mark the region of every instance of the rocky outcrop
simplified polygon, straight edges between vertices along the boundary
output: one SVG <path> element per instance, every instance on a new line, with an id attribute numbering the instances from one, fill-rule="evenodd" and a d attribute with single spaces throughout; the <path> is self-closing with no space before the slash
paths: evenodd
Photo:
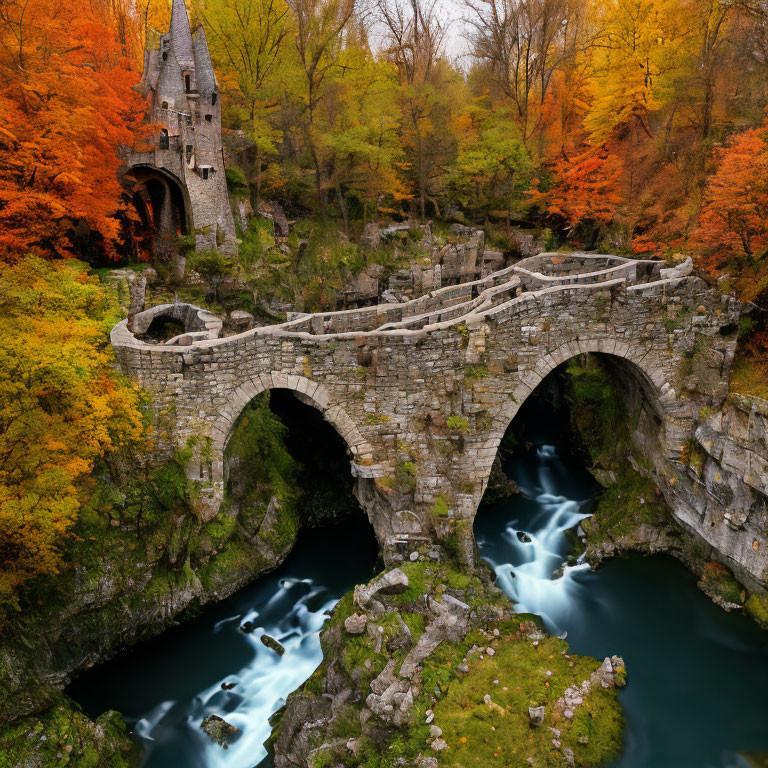
<path id="1" fill-rule="evenodd" d="M 768 402 L 755 397 L 747 398 L 733 393 L 717 412 L 702 411 L 700 421 L 686 450 L 684 461 L 671 470 L 667 466 L 661 473 L 656 466 L 654 475 L 676 519 L 710 546 L 716 554 L 752 591 L 764 592 L 768 589 Z"/>
<path id="2" fill-rule="evenodd" d="M 436 768 L 448 754 L 450 764 L 512 764 L 513 752 L 524 742 L 532 757 L 550 756 L 554 745 L 565 759 L 570 753 L 583 767 L 598 765 L 621 747 L 621 720 L 613 686 L 623 684 L 623 665 L 608 659 L 606 663 L 569 655 L 564 641 L 547 637 L 533 620 L 515 615 L 512 606 L 499 590 L 475 576 L 432 562 L 405 563 L 393 577 L 386 574 L 343 598 L 321 634 L 325 661 L 308 682 L 290 697 L 276 721 L 271 742 L 276 768 L 308 768 L 313 765 L 365 764 L 366 756 L 383 755 L 396 748 L 397 764 Z M 541 701 L 542 675 L 548 702 L 587 682 L 582 698 L 602 697 L 602 705 L 587 718 L 565 718 L 552 706 L 530 705 L 531 699 Z M 466 735 L 477 721 L 487 728 L 489 716 L 498 720 L 493 741 L 476 737 L 469 746 Z M 381 586 L 408 580 L 407 591 L 389 595 Z M 509 753 L 499 753 L 497 737 L 508 744 Z M 538 727 L 534 739 L 530 739 L 532 717 Z M 366 616 L 366 631 L 360 633 L 360 615 Z M 552 729 L 557 730 L 557 745 L 552 742 Z M 582 729 L 588 719 L 589 737 Z M 366 609 L 356 599 L 362 594 Z"/>
<path id="3" fill-rule="evenodd" d="M 228 740 L 233 736 L 239 732 L 238 728 L 232 725 L 220 716 L 211 713 L 202 720 L 200 727 L 212 741 L 216 743 L 224 749 L 228 749 Z"/>

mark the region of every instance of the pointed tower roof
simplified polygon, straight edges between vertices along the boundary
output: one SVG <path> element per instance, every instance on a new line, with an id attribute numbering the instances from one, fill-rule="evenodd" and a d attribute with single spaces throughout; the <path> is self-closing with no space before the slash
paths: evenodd
<path id="1" fill-rule="evenodd" d="M 195 29 L 194 42 L 196 69 L 198 88 L 201 93 L 208 95 L 217 89 L 217 84 L 214 69 L 211 60 L 208 47 L 206 35 L 202 23 Z"/>
<path id="2" fill-rule="evenodd" d="M 170 30 L 172 48 L 181 70 L 194 69 L 194 49 L 189 19 L 186 8 L 185 0 L 173 0 Z"/>

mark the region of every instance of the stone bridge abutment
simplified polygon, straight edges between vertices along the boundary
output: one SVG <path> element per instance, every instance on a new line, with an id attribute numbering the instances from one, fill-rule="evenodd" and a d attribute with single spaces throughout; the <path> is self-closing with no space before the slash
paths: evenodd
<path id="1" fill-rule="evenodd" d="M 225 445 L 246 403 L 265 389 L 287 389 L 320 411 L 347 443 L 359 498 L 374 527 L 386 558 L 393 560 L 423 544 L 448 544 L 471 558 L 474 551 L 472 523 L 487 483 L 500 441 L 524 401 L 553 370 L 577 355 L 597 354 L 612 362 L 641 413 L 633 434 L 664 494 L 691 482 L 684 458 L 703 411 L 719 410 L 726 398 L 740 307 L 734 299 L 715 292 L 686 269 L 665 271 L 660 263 L 581 254 L 543 254 L 473 283 L 441 289 L 408 303 L 310 315 L 297 314 L 281 325 L 257 328 L 235 336 L 218 338 L 220 324 L 205 338 L 179 338 L 163 345 L 140 342 L 123 323 L 113 329 L 112 340 L 122 369 L 154 392 L 156 413 L 172 413 L 174 440 L 179 444 L 196 435 L 207 447 L 190 466 L 190 475 L 203 486 L 202 515 L 215 516 L 223 493 Z M 763 553 L 747 566 L 753 574 L 768 566 Z M 747 532 L 730 533 L 735 548 L 747 546 Z"/>

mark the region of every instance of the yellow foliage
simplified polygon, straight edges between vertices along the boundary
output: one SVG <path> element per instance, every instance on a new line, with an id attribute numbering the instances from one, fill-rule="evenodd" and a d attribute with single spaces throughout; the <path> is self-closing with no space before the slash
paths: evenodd
<path id="1" fill-rule="evenodd" d="M 107 450 L 139 439 L 143 431 L 138 408 L 139 392 L 113 372 L 107 330 L 119 315 L 115 296 L 86 273 L 84 265 L 76 262 L 47 262 L 30 256 L 14 264 L 0 264 L 0 421 L 0 604 L 18 604 L 18 591 L 32 576 L 57 573 L 61 562 L 61 548 L 77 518 L 85 483 L 96 459 Z"/>

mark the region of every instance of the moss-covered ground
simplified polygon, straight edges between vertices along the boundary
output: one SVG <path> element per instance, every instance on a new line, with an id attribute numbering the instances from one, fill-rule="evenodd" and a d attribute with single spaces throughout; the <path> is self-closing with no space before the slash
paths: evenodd
<path id="1" fill-rule="evenodd" d="M 296 695 L 321 696 L 329 664 L 355 683 L 356 701 L 334 718 L 332 730 L 316 743 L 342 745 L 320 747 L 313 755 L 315 768 L 343 764 L 348 768 L 381 768 L 415 764 L 420 755 L 438 757 L 440 766 L 516 766 L 527 768 L 531 756 L 540 768 L 564 765 L 563 749 L 571 748 L 577 766 L 599 766 L 610 760 L 621 748 L 623 720 L 615 689 L 593 688 L 571 721 L 556 711 L 555 703 L 569 686 L 580 686 L 600 665 L 596 659 L 569 654 L 567 642 L 544 635 L 535 616 L 516 615 L 506 597 L 474 575 L 442 565 L 420 561 L 400 566 L 411 582 L 404 593 L 386 597 L 386 613 L 375 622 L 384 629 L 379 652 L 372 634 L 348 635 L 343 628 L 344 619 L 355 611 L 351 591 L 341 600 L 323 631 L 324 663 Z M 409 627 L 414 645 L 430 620 L 424 609 L 424 594 L 440 600 L 448 593 L 472 606 L 469 633 L 459 642 L 444 641 L 422 662 L 418 691 L 409 724 L 396 728 L 370 718 L 363 726 L 359 713 L 373 681 L 392 657 L 398 668 L 411 646 L 389 652 L 387 644 L 402 633 L 400 619 Z M 544 725 L 530 726 L 529 707 L 546 706 Z M 429 726 L 439 726 L 448 748 L 435 752 Z M 355 755 L 344 746 L 350 738 L 357 740 Z M 430 709 L 435 717 L 427 722 Z"/>
<path id="2" fill-rule="evenodd" d="M 131 738 L 121 715 L 116 712 L 106 712 L 94 721 L 89 720 L 70 699 L 62 695 L 57 697 L 53 705 L 40 715 L 24 718 L 6 730 L 0 732 L 0 768 L 17 768 L 21 766 L 39 766 L 45 768 L 131 768 L 139 764 L 141 750 Z"/>

